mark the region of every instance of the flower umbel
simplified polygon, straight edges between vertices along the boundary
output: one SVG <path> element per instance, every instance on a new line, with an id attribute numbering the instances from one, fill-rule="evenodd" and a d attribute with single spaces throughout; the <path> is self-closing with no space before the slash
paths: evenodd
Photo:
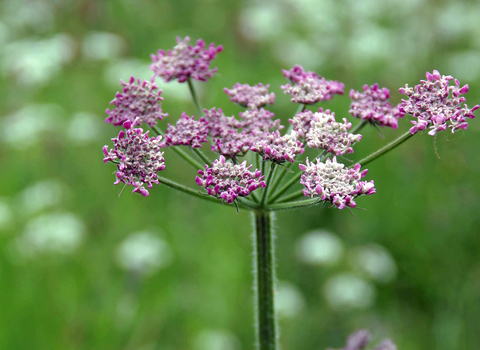
<path id="1" fill-rule="evenodd" d="M 126 185 L 132 185 L 134 188 L 133 193 L 137 192 L 146 198 L 149 194 L 148 190 L 144 187 L 145 183 L 151 190 L 153 184 L 159 184 L 156 173 L 165 169 L 163 154 L 161 150 L 161 136 L 149 138 L 148 131 L 144 133 L 142 128 L 134 128 L 134 124 L 127 120 L 123 125 L 127 131 L 121 130 L 117 138 L 113 138 L 114 148 L 109 150 L 107 145 L 103 146 L 104 159 L 104 163 L 111 162 L 117 164 L 116 179 L 115 184 L 122 182 Z"/>
<path id="2" fill-rule="evenodd" d="M 290 71 L 282 70 L 285 77 L 291 81 L 294 85 L 288 84 L 281 86 L 285 94 L 290 94 L 292 102 L 307 104 L 313 104 L 322 101 L 331 99 L 334 94 L 343 94 L 344 84 L 337 81 L 330 81 L 312 71 L 306 72 L 300 65 L 296 65 Z"/>
<path id="3" fill-rule="evenodd" d="M 263 108 L 258 109 L 256 108 L 239 113 L 241 120 L 238 122 L 237 127 L 241 127 L 244 132 L 255 135 L 258 135 L 259 133 L 275 131 L 276 130 L 280 130 L 284 128 L 280 123 L 281 123 L 280 119 L 273 120 L 274 115 L 275 114 Z"/>
<path id="4" fill-rule="evenodd" d="M 260 187 L 265 187 L 264 177 L 258 169 L 253 172 L 249 171 L 252 165 L 247 167 L 246 161 L 240 164 L 235 164 L 226 160 L 224 156 L 220 156 L 220 158 L 214 161 L 211 167 L 205 164 L 205 170 L 199 170 L 196 179 L 196 183 L 200 186 L 206 189 L 208 194 L 222 199 L 225 203 L 229 204 L 235 201 L 238 196 L 245 197 L 255 190 Z"/>
<path id="5" fill-rule="evenodd" d="M 181 118 L 177 122 L 175 126 L 169 124 L 165 133 L 165 139 L 164 146 L 174 146 L 183 145 L 190 146 L 193 148 L 202 147 L 202 143 L 208 142 L 207 138 L 208 130 L 208 123 L 202 116 L 198 121 L 194 119 L 194 116 L 190 117 L 183 111 Z"/>
<path id="6" fill-rule="evenodd" d="M 310 123 L 310 127 L 306 135 L 306 141 L 308 146 L 312 148 L 321 148 L 336 155 L 341 155 L 347 153 L 353 153 L 353 149 L 351 146 L 362 139 L 362 135 L 358 134 L 352 134 L 347 131 L 351 129 L 352 124 L 348 122 L 346 118 L 343 118 L 344 123 L 336 122 L 335 117 L 335 113 L 331 113 L 327 110 L 325 113 L 319 112 L 315 113 L 315 120 Z"/>
<path id="7" fill-rule="evenodd" d="M 273 92 L 269 94 L 268 90 L 269 84 L 265 85 L 265 86 L 261 83 L 252 86 L 245 84 L 236 83 L 232 89 L 224 88 L 224 92 L 229 95 L 231 101 L 240 105 L 244 107 L 253 108 L 263 107 L 264 106 L 274 104 L 275 100 L 275 95 Z"/>
<path id="8" fill-rule="evenodd" d="M 288 161 L 293 163 L 296 155 L 304 153 L 303 143 L 300 142 L 297 137 L 297 133 L 293 131 L 289 134 L 281 136 L 278 130 L 272 133 L 265 133 L 254 142 L 251 151 L 258 153 L 266 160 L 269 160 L 273 162 L 280 163 Z"/>
<path id="9" fill-rule="evenodd" d="M 389 101 L 390 94 L 390 90 L 385 87 L 381 88 L 376 84 L 369 86 L 365 84 L 363 87 L 364 92 L 358 92 L 351 88 L 350 97 L 353 100 L 349 112 L 352 116 L 363 120 L 367 120 L 381 126 L 387 126 L 397 130 L 398 127 L 398 119 L 404 116 L 404 113 L 400 111 L 398 107 L 391 105 Z"/>
<path id="10" fill-rule="evenodd" d="M 115 104 L 114 110 L 106 109 L 108 116 L 105 120 L 107 123 L 111 123 L 117 126 L 122 124 L 126 121 L 134 122 L 137 118 L 151 127 L 168 115 L 162 111 L 160 102 L 164 99 L 160 96 L 163 90 L 159 90 L 156 84 L 150 81 L 143 81 L 137 80 L 132 76 L 128 83 L 121 80 L 121 83 L 124 87 L 122 92 L 118 92 L 110 104 Z"/>
<path id="11" fill-rule="evenodd" d="M 316 163 L 310 162 L 307 157 L 306 165 L 300 164 L 299 167 L 303 172 L 300 183 L 305 186 L 303 194 L 312 198 L 316 197 L 320 197 L 322 201 L 329 201 L 339 209 L 343 209 L 347 206 L 352 208 L 356 206 L 354 199 L 359 196 L 364 195 L 370 195 L 375 193 L 374 181 L 360 181 L 366 174 L 368 170 L 359 171 L 361 167 L 358 163 L 352 168 L 346 168 L 344 164 L 337 162 L 336 157 L 333 157 L 333 161 L 329 159 L 323 164 L 318 157 Z"/>
<path id="12" fill-rule="evenodd" d="M 409 97 L 408 101 L 403 99 L 399 109 L 405 113 L 410 114 L 418 120 L 412 121 L 413 127 L 409 130 L 413 134 L 430 128 L 429 135 L 434 136 L 440 131 L 450 128 L 453 133 L 460 129 L 466 130 L 468 124 L 465 118 L 475 118 L 473 112 L 480 107 L 479 104 L 470 109 L 463 103 L 467 100 L 463 95 L 467 93 L 469 88 L 468 83 L 461 88 L 459 81 L 451 76 L 442 76 L 436 69 L 433 73 L 427 72 L 426 75 L 427 80 L 421 80 L 421 84 L 417 85 L 413 88 L 408 87 L 408 83 L 404 88 L 399 88 L 399 92 Z M 450 85 L 450 80 L 454 80 L 454 85 Z"/>
<path id="13" fill-rule="evenodd" d="M 157 55 L 152 54 L 151 57 L 153 62 L 149 68 L 154 71 L 155 75 L 160 77 L 166 82 L 176 79 L 180 82 L 185 82 L 190 77 L 195 80 L 206 81 L 217 71 L 217 68 L 210 69 L 210 63 L 223 48 L 220 44 L 217 48 L 213 42 L 207 48 L 203 39 L 199 39 L 194 46 L 188 45 L 190 38 L 187 36 L 183 41 L 177 36 L 177 44 L 173 49 L 166 52 L 163 50 L 158 50 Z"/>

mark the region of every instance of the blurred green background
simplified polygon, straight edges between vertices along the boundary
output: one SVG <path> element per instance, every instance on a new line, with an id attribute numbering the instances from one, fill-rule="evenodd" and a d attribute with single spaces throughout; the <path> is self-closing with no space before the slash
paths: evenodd
<path id="1" fill-rule="evenodd" d="M 237 83 L 269 83 L 278 98 L 271 110 L 286 123 L 296 109 L 278 87 L 285 82 L 280 70 L 299 64 L 328 78 L 345 82 L 347 92 L 375 82 L 392 90 L 392 102 L 400 102 L 399 86 L 417 84 L 427 71 L 437 69 L 471 85 L 467 97 L 470 107 L 480 102 L 480 2 L 472 1 L 394 0 L 283 0 L 279 1 L 155 0 L 1 0 L 0 7 L 0 349 L 242 350 L 254 348 L 252 281 L 251 215 L 185 196 L 156 185 L 147 199 L 126 190 L 119 199 L 120 186 L 113 187 L 113 166 L 103 164 L 101 148 L 119 129 L 104 123 L 104 111 L 120 86 L 119 79 L 133 75 L 149 79 L 149 53 L 174 46 L 176 34 L 223 45 L 225 49 L 214 62 L 220 72 L 206 84 L 197 83 L 204 107 L 221 107 L 230 115 L 239 111 L 221 90 Z M 308 350 L 342 346 L 346 336 L 357 328 L 371 329 L 375 342 L 390 336 L 401 350 L 480 349 L 480 181 L 480 121 L 472 120 L 467 131 L 437 136 L 438 160 L 431 136 L 418 136 L 369 166 L 368 179 L 375 179 L 377 194 L 358 201 L 368 211 L 355 211 L 356 219 L 346 211 L 316 208 L 279 213 L 276 218 L 278 290 L 282 348 Z M 164 92 L 164 110 L 171 115 L 161 125 L 174 122 L 183 111 L 195 113 L 185 84 L 159 82 Z M 356 161 L 408 129 L 410 117 L 405 117 L 397 131 L 382 129 L 384 140 L 375 129 L 368 129 L 351 158 Z M 165 176 L 195 188 L 194 170 L 167 149 Z M 346 94 L 321 105 L 336 111 L 337 118 L 348 117 L 349 99 Z"/>

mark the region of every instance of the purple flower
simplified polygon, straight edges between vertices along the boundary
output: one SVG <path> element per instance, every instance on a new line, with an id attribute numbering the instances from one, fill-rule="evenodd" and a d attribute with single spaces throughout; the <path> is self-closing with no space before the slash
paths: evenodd
<path id="1" fill-rule="evenodd" d="M 397 130 L 398 126 L 398 118 L 403 117 L 404 113 L 400 111 L 398 107 L 391 105 L 388 100 L 390 96 L 390 90 L 384 87 L 380 89 L 378 83 L 371 86 L 365 85 L 363 87 L 364 92 L 362 93 L 352 89 L 350 92 L 350 98 L 353 100 L 349 112 L 353 117 L 360 118 L 371 122 L 381 126 L 387 126 Z"/>
<path id="2" fill-rule="evenodd" d="M 298 136 L 296 132 L 292 130 L 291 134 L 287 134 L 283 136 L 280 135 L 279 130 L 272 133 L 265 133 L 254 142 L 250 150 L 260 154 L 265 160 L 269 160 L 273 162 L 281 163 L 286 161 L 293 162 L 296 155 L 304 153 L 303 144 L 298 140 Z"/>
<path id="3" fill-rule="evenodd" d="M 220 198 L 228 204 L 233 203 L 238 196 L 245 197 L 255 190 L 260 187 L 267 187 L 264 181 L 264 177 L 258 169 L 253 172 L 249 171 L 252 165 L 246 167 L 246 161 L 240 164 L 236 164 L 226 161 L 225 157 L 222 156 L 213 162 L 212 167 L 205 165 L 205 170 L 199 170 L 198 175 L 195 180 L 198 185 L 206 189 L 208 194 Z"/>
<path id="4" fill-rule="evenodd" d="M 353 153 L 352 144 L 358 142 L 362 139 L 362 135 L 358 134 L 352 134 L 347 131 L 351 129 L 352 124 L 348 122 L 346 118 L 343 118 L 344 123 L 336 122 L 334 113 L 330 113 L 327 110 L 325 113 L 321 112 L 314 113 L 314 120 L 310 122 L 310 127 L 306 135 L 306 141 L 308 146 L 312 148 L 321 148 L 336 155 L 341 155 L 347 153 Z"/>
<path id="5" fill-rule="evenodd" d="M 176 79 L 180 82 L 185 82 L 190 77 L 196 80 L 207 81 L 217 70 L 217 68 L 210 69 L 210 63 L 223 48 L 220 44 L 217 48 L 213 42 L 207 48 L 204 41 L 200 38 L 193 47 L 187 44 L 191 39 L 187 36 L 183 41 L 177 36 L 177 44 L 173 49 L 166 52 L 163 50 L 158 50 L 157 55 L 152 54 L 151 57 L 153 62 L 149 68 L 154 71 L 155 75 L 160 77 L 166 82 Z"/>
<path id="6" fill-rule="evenodd" d="M 165 133 L 165 139 L 164 146 L 170 146 L 185 145 L 193 148 L 202 147 L 201 143 L 207 142 L 208 126 L 208 122 L 204 118 L 200 118 L 198 121 L 194 120 L 194 116 L 190 117 L 183 111 L 181 118 L 177 122 L 175 126 L 169 124 Z"/>
<path id="7" fill-rule="evenodd" d="M 318 157 L 315 163 L 310 163 L 307 157 L 306 165 L 300 164 L 299 167 L 303 172 L 300 183 L 305 186 L 303 194 L 312 198 L 316 197 L 320 197 L 322 201 L 326 201 L 330 202 L 341 210 L 347 206 L 352 208 L 356 206 L 354 199 L 359 196 L 364 195 L 370 195 L 376 193 L 373 180 L 369 182 L 365 181 L 359 181 L 366 175 L 367 170 L 360 172 L 361 164 L 357 164 L 352 168 L 346 168 L 344 164 L 338 163 L 335 156 L 332 161 L 329 159 L 323 164 Z"/>
<path id="8" fill-rule="evenodd" d="M 289 121 L 292 125 L 294 130 L 298 133 L 299 137 L 304 138 L 310 129 L 311 121 L 318 121 L 318 114 L 309 110 L 306 110 L 297 114 L 293 119 L 289 119 Z M 319 113 L 323 113 L 323 108 L 319 108 Z M 326 110 L 325 113 L 329 114 L 331 110 Z"/>
<path id="9" fill-rule="evenodd" d="M 426 75 L 427 80 L 420 80 L 421 84 L 417 85 L 413 88 L 408 87 L 408 83 L 404 88 L 399 88 L 399 92 L 409 97 L 408 101 L 403 99 L 400 105 L 400 110 L 405 113 L 410 114 L 418 120 L 412 121 L 413 127 L 409 130 L 413 134 L 430 128 L 429 135 L 434 136 L 440 131 L 450 128 L 453 133 L 460 129 L 466 130 L 468 124 L 465 118 L 475 118 L 473 112 L 480 107 L 478 104 L 470 110 L 465 103 L 467 99 L 463 95 L 467 93 L 469 88 L 468 85 L 461 87 L 459 81 L 451 76 L 442 76 L 436 69 L 433 73 L 427 72 Z M 455 85 L 450 85 L 450 80 L 454 80 Z"/>
<path id="10" fill-rule="evenodd" d="M 239 155 L 242 156 L 247 153 L 250 149 L 252 143 L 256 138 L 251 135 L 249 135 L 244 132 L 240 132 L 235 129 L 231 129 L 223 132 L 213 139 L 213 143 L 211 147 L 212 151 L 224 156 L 228 158 L 234 158 Z"/>
<path id="11" fill-rule="evenodd" d="M 236 83 L 232 89 L 224 88 L 224 92 L 229 95 L 231 101 L 245 107 L 251 108 L 255 108 L 262 107 L 269 104 L 274 104 L 275 100 L 275 95 L 273 92 L 269 94 L 268 91 L 269 86 L 268 84 L 264 86 L 262 83 L 252 86 L 244 84 Z"/>
<path id="12" fill-rule="evenodd" d="M 134 189 L 132 193 L 138 192 L 145 197 L 149 195 L 148 191 L 143 185 L 147 184 L 148 188 L 152 189 L 152 184 L 159 184 L 157 173 L 165 169 L 163 154 L 161 150 L 161 136 L 149 138 L 148 131 L 144 133 L 142 128 L 132 128 L 136 124 L 126 121 L 123 125 L 127 131 L 121 130 L 117 138 L 111 138 L 114 144 L 114 148 L 109 150 L 106 144 L 102 149 L 105 156 L 103 160 L 105 163 L 110 162 L 117 164 L 116 178 L 115 185 L 122 182 L 126 185 L 132 185 Z"/>
<path id="13" fill-rule="evenodd" d="M 150 81 L 143 81 L 137 80 L 132 76 L 128 83 L 121 80 L 121 83 L 124 87 L 122 92 L 118 92 L 110 104 L 115 104 L 114 110 L 106 109 L 108 116 L 105 120 L 107 123 L 111 123 L 117 126 L 122 124 L 126 121 L 134 122 L 137 118 L 141 121 L 149 125 L 150 127 L 157 124 L 157 120 L 161 120 L 169 114 L 162 112 L 160 101 L 164 98 L 160 96 L 163 90 L 157 90 L 158 88 L 156 84 Z"/>
<path id="14" fill-rule="evenodd" d="M 344 84 L 337 81 L 329 81 L 314 72 L 309 71 L 309 72 L 304 71 L 300 65 L 296 65 L 290 71 L 282 70 L 284 76 L 292 82 L 294 85 L 288 84 L 281 86 L 285 94 L 291 94 L 291 101 L 296 103 L 311 104 L 326 100 L 330 100 L 334 94 L 343 94 Z"/>
<path id="15" fill-rule="evenodd" d="M 259 133 L 275 131 L 276 130 L 280 130 L 284 128 L 280 123 L 281 123 L 280 119 L 274 120 L 273 121 L 274 113 L 271 112 L 262 108 L 259 109 L 255 108 L 244 112 L 240 112 L 239 115 L 241 119 L 237 125 L 237 127 L 241 127 L 243 131 L 249 134 L 258 135 Z"/>
<path id="16" fill-rule="evenodd" d="M 238 120 L 236 120 L 234 116 L 228 117 L 225 116 L 221 108 L 213 108 L 210 110 L 204 109 L 204 117 L 208 122 L 208 134 L 213 137 L 216 137 L 220 135 L 225 134 L 231 131 L 237 131 L 237 129 L 243 127 Z"/>
<path id="17" fill-rule="evenodd" d="M 359 330 L 349 336 L 345 347 L 340 350 L 360 350 L 365 349 L 370 342 L 371 335 L 369 331 L 365 330 Z M 385 338 L 374 350 L 397 350 L 397 348 L 391 340 Z M 332 348 L 328 350 L 333 350 Z"/>

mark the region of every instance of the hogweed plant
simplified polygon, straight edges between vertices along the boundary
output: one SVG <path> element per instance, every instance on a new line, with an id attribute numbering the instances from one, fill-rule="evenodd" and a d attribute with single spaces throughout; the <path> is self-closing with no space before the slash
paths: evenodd
<path id="1" fill-rule="evenodd" d="M 254 217 L 255 287 L 257 344 L 260 350 L 278 350 L 278 333 L 274 303 L 275 273 L 272 219 L 275 211 L 315 206 L 343 209 L 355 208 L 360 197 L 376 194 L 374 181 L 366 179 L 368 170 L 361 168 L 414 136 L 425 133 L 434 137 L 440 132 L 448 129 L 453 133 L 461 129 L 465 130 L 479 104 L 469 110 L 464 96 L 468 91 L 468 84 L 461 87 L 458 80 L 434 70 L 412 88 L 407 85 L 399 90 L 405 97 L 398 106 L 389 103 L 390 91 L 386 87 L 380 88 L 378 84 L 363 86 L 363 91 L 350 90 L 351 106 L 349 113 L 360 121 L 354 126 L 345 117 L 338 121 L 334 112 L 312 106 L 318 103 L 344 94 L 344 84 L 337 81 L 329 80 L 298 65 L 289 70 L 283 70 L 283 75 L 290 82 L 280 87 L 298 107 L 286 129 L 266 107 L 275 103 L 275 95 L 269 91 L 269 85 L 258 84 L 253 86 L 238 83 L 224 90 L 232 102 L 246 108 L 237 116 L 226 116 L 220 108 L 202 109 L 192 80 L 207 82 L 218 69 L 210 67 L 211 61 L 224 49 L 212 43 L 208 47 L 200 38 L 193 47 L 188 36 L 183 40 L 177 37 L 177 46 L 167 51 L 159 50 L 153 57 L 150 67 L 154 74 L 148 82 L 132 77 L 127 83 L 122 81 L 123 89 L 115 95 L 106 122 L 122 128 L 113 140 L 113 147 L 103 146 L 104 163 L 112 162 L 117 166 L 115 183 L 133 187 L 132 192 L 147 197 L 152 186 L 161 184 L 200 199 L 252 212 Z M 407 114 L 413 117 L 411 130 L 349 167 L 339 161 L 343 156 L 354 152 L 354 146 L 362 140 L 361 130 L 368 125 L 396 129 L 400 119 Z M 162 92 L 154 82 L 157 77 L 167 82 L 174 80 L 188 85 L 197 112 L 197 116 L 188 116 L 185 111 L 175 124 L 163 128 L 158 124 L 169 115 L 162 110 Z M 198 188 L 188 187 L 161 176 L 161 172 L 169 163 L 163 156 L 163 148 L 170 148 L 190 164 L 197 173 L 191 180 Z M 363 349 L 369 341 L 368 332 L 360 331 L 349 337 L 345 350 Z M 211 160 L 201 150 L 207 142 L 219 158 Z M 315 159 L 303 158 L 305 147 L 316 149 L 318 154 Z M 378 346 L 378 350 L 396 349 L 388 339 Z M 291 191 L 296 185 L 304 189 Z M 145 125 L 152 130 L 144 131 Z"/>

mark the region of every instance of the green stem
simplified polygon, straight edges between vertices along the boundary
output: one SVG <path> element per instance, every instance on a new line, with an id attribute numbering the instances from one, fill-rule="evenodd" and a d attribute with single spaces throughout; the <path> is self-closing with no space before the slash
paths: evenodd
<path id="1" fill-rule="evenodd" d="M 188 77 L 187 80 L 190 92 L 194 103 L 198 113 L 199 114 L 198 117 L 201 117 L 203 114 L 203 109 L 199 101 L 198 96 L 194 87 L 191 77 Z"/>
<path id="2" fill-rule="evenodd" d="M 177 183 L 173 181 L 162 177 L 157 177 L 160 183 L 184 193 L 201 199 L 219 204 L 225 204 L 222 200 L 209 195 L 204 195 L 195 190 L 185 186 Z M 247 200 L 244 199 L 239 203 L 242 208 L 247 209 L 253 209 L 258 208 L 254 204 Z"/>
<path id="3" fill-rule="evenodd" d="M 257 306 L 256 311 L 256 322 L 258 350 L 277 350 L 277 328 L 274 304 L 275 276 L 274 249 L 272 222 L 272 213 L 267 212 L 260 210 L 256 210 L 254 214 L 255 222 L 255 255 L 254 268 L 256 280 L 255 283 L 255 296 Z"/>
<path id="4" fill-rule="evenodd" d="M 281 182 L 285 174 L 291 166 L 293 163 L 288 162 L 288 164 L 284 166 L 282 166 L 279 173 L 275 178 L 271 186 L 270 187 L 269 194 L 275 193 L 275 191 Z"/>
<path id="5" fill-rule="evenodd" d="M 211 165 L 213 163 L 209 159 L 200 149 L 196 148 L 192 148 L 193 152 L 201 159 L 205 162 L 205 164 Z"/>
<path id="6" fill-rule="evenodd" d="M 388 152 L 396 147 L 413 136 L 415 134 L 411 134 L 409 130 L 407 132 L 399 137 L 395 140 L 366 157 L 359 161 L 358 163 L 363 166 L 374 160 L 384 154 Z"/>
<path id="7" fill-rule="evenodd" d="M 350 130 L 349 129 L 349 133 L 355 134 L 356 133 L 360 131 L 368 122 L 368 120 L 364 120 L 358 124 Z"/>
<path id="8" fill-rule="evenodd" d="M 277 203 L 282 203 L 297 199 L 298 199 L 304 196 L 303 194 L 303 190 L 299 190 L 297 191 L 292 193 L 284 197 L 277 201 Z"/>
<path id="9" fill-rule="evenodd" d="M 168 147 L 174 151 L 183 158 L 189 163 L 197 169 L 197 170 L 204 169 L 204 166 L 191 157 L 178 146 L 174 146 L 172 147 Z M 160 135 L 164 136 L 164 135 L 163 131 L 157 126 L 155 125 L 151 128 L 158 134 L 156 135 Z"/>
<path id="10" fill-rule="evenodd" d="M 286 210 L 295 209 L 312 206 L 314 204 L 319 200 L 317 199 L 306 199 L 308 200 L 296 201 L 295 202 L 279 203 L 273 204 L 268 206 L 265 210 L 270 211 Z"/>
<path id="11" fill-rule="evenodd" d="M 266 182 L 266 186 L 263 190 L 262 196 L 260 202 L 260 206 L 264 206 L 269 190 L 269 186 L 273 177 L 274 173 L 275 173 L 276 169 L 275 163 L 272 163 Z"/>
<path id="12" fill-rule="evenodd" d="M 293 185 L 298 182 L 302 174 L 302 173 L 300 170 L 298 173 L 294 174 L 292 178 L 286 183 L 270 198 L 269 202 L 272 203 L 277 199 Z"/>

